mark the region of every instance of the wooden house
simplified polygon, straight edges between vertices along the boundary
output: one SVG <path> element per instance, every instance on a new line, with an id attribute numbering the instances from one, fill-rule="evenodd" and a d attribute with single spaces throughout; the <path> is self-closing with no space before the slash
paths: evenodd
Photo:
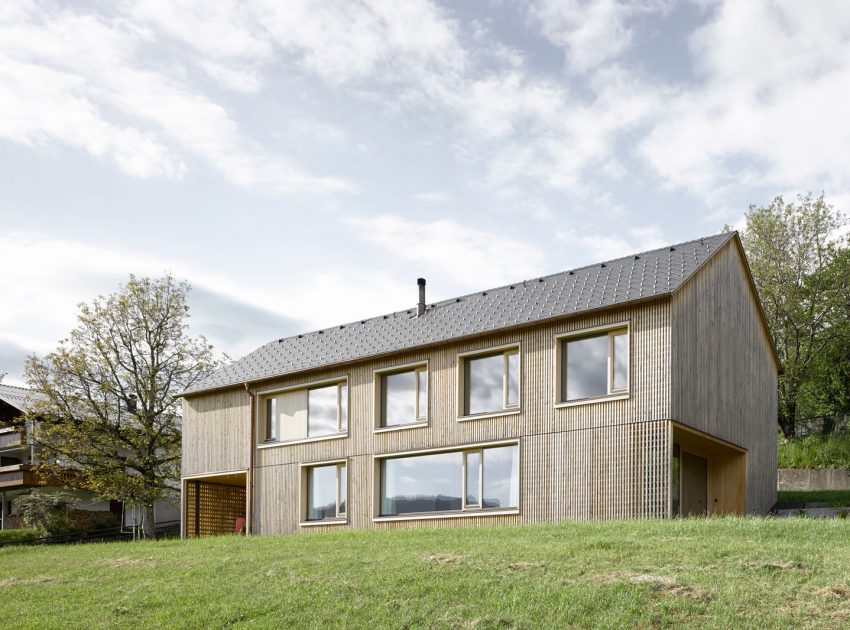
<path id="1" fill-rule="evenodd" d="M 274 341 L 224 368 L 184 395 L 182 486 L 185 537 L 246 530 L 258 534 L 277 534 L 338 527 L 366 528 L 503 523 L 768 512 L 776 498 L 777 358 L 738 235 L 729 232 L 427 305 L 421 278 L 419 304 L 413 308 Z"/>

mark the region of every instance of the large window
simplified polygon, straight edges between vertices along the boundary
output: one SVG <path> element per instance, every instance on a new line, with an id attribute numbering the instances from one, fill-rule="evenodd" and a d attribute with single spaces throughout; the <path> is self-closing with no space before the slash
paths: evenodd
<path id="1" fill-rule="evenodd" d="M 326 465 L 321 465 L 305 468 L 306 480 L 306 520 L 311 521 L 338 519 L 344 519 L 346 515 L 347 503 L 347 465 L 343 462 Z"/>
<path id="2" fill-rule="evenodd" d="M 348 403 L 347 386 L 345 381 L 331 384 L 288 391 L 262 398 L 260 407 L 261 421 L 261 439 L 267 442 L 285 442 L 310 438 L 343 434 L 347 431 L 348 421 Z"/>
<path id="3" fill-rule="evenodd" d="M 519 450 L 516 444 L 385 459 L 381 462 L 381 483 L 380 516 L 391 516 L 458 511 L 517 508 L 519 504 Z"/>
<path id="4" fill-rule="evenodd" d="M 500 352 L 471 356 L 463 358 L 463 415 L 467 416 L 500 412 L 519 408 L 520 386 L 519 361 L 519 348 L 511 348 Z"/>
<path id="5" fill-rule="evenodd" d="M 425 365 L 401 371 L 379 374 L 377 378 L 380 388 L 380 427 L 391 427 L 422 423 L 427 420 L 428 398 L 428 380 L 427 369 Z"/>
<path id="6" fill-rule="evenodd" d="M 568 338 L 561 341 L 560 353 L 561 359 L 560 371 L 561 377 L 561 402 L 569 402 L 597 398 L 624 393 L 628 391 L 629 365 L 629 337 L 626 329 L 618 329 L 592 335 Z"/>

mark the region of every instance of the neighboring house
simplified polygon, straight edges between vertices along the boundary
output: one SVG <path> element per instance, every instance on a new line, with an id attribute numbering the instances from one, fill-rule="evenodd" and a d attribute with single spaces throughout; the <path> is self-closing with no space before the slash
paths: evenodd
<path id="1" fill-rule="evenodd" d="M 184 393 L 182 486 L 185 536 L 231 532 L 244 514 L 249 533 L 275 534 L 333 527 L 365 528 L 424 525 L 498 523 L 768 512 L 776 498 L 777 359 L 738 235 L 731 232 L 426 305 L 422 279 L 418 307 L 270 342 Z"/>
<path id="2" fill-rule="evenodd" d="M 25 425 L 21 418 L 41 396 L 37 393 L 25 388 L 0 384 L 0 529 L 8 529 L 22 526 L 22 522 L 13 505 L 14 498 L 29 492 L 34 488 L 61 488 L 73 493 L 78 499 L 74 505 L 74 509 L 98 512 L 110 512 L 123 521 L 125 528 L 141 525 L 142 511 L 115 501 L 97 501 L 90 492 L 71 488 L 74 473 L 70 472 L 62 478 L 46 477 L 37 471 L 40 455 L 40 450 L 34 436 L 36 432 L 31 424 Z M 180 518 L 179 508 L 167 502 L 159 501 L 154 505 L 156 522 L 161 525 L 177 522 Z"/>

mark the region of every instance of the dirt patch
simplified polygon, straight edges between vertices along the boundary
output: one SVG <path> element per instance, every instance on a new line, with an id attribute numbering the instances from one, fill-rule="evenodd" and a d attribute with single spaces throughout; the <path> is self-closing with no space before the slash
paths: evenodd
<path id="1" fill-rule="evenodd" d="M 843 585 L 831 585 L 818 590 L 815 594 L 822 597 L 845 599 L 850 599 L 850 588 Z"/>
<path id="2" fill-rule="evenodd" d="M 546 564 L 542 562 L 531 562 L 519 561 L 507 565 L 507 569 L 512 570 L 517 570 L 532 569 L 543 568 Z"/>
<path id="3" fill-rule="evenodd" d="M 744 567 L 751 570 L 759 570 L 763 569 L 772 571 L 795 570 L 808 570 L 808 567 L 802 563 L 794 561 L 777 561 L 775 562 L 754 562 L 746 563 Z"/>
<path id="4" fill-rule="evenodd" d="M 705 603 L 711 599 L 711 592 L 707 589 L 683 585 L 673 578 L 668 576 L 644 574 L 614 574 L 600 578 L 607 583 L 626 582 L 637 585 L 649 585 L 653 591 L 665 595 L 680 596 Z"/>
<path id="5" fill-rule="evenodd" d="M 441 565 L 448 564 L 453 564 L 457 563 L 461 560 L 461 556 L 452 554 L 443 554 L 439 555 L 432 555 L 424 557 L 423 561 L 427 562 Z"/>
<path id="6" fill-rule="evenodd" d="M 105 566 L 116 567 L 147 565 L 151 565 L 155 563 L 155 559 L 151 557 L 145 558 L 141 558 L 121 557 L 123 558 L 105 559 L 100 561 L 97 563 Z"/>
<path id="7" fill-rule="evenodd" d="M 15 577 L 11 577 L 1 580 L 0 581 L 0 588 L 10 586 L 18 582 L 18 579 Z"/>

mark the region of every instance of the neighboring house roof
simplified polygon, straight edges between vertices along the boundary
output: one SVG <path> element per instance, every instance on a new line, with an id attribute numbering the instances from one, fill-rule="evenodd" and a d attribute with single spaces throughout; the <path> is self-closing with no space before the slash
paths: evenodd
<path id="1" fill-rule="evenodd" d="M 534 323 L 587 311 L 670 295 L 686 282 L 715 252 L 736 235 L 732 232 L 702 238 L 687 242 L 471 294 L 430 304 L 422 316 L 416 317 L 416 307 L 401 311 L 273 341 L 219 370 L 183 393 L 188 394 L 286 375 L 307 370 L 416 348 Z"/>
<path id="2" fill-rule="evenodd" d="M 43 394 L 38 393 L 26 388 L 8 385 L 0 384 L 0 400 L 22 412 L 26 412 L 30 410 L 35 402 L 44 398 Z"/>

